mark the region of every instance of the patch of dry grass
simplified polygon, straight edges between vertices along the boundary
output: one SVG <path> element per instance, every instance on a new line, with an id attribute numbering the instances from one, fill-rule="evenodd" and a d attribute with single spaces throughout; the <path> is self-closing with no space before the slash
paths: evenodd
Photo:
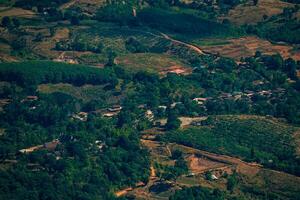
<path id="1" fill-rule="evenodd" d="M 15 17 L 32 18 L 36 16 L 36 15 L 33 11 L 27 10 L 20 8 L 8 8 L 6 9 L 2 9 L 4 10 L 0 11 L 0 18 L 4 17 L 5 16 L 11 17 Z"/>
<path id="2" fill-rule="evenodd" d="M 287 7 L 291 7 L 294 5 L 293 4 L 285 2 L 278 0 L 260 0 L 257 6 L 253 5 L 252 1 L 247 1 L 247 3 L 239 5 L 233 9 L 229 11 L 229 13 L 224 17 L 221 18 L 224 19 L 224 18 L 228 19 L 233 23 L 238 25 L 247 24 L 254 24 L 263 20 L 263 16 L 266 15 L 269 17 L 275 15 L 282 13 L 283 9 Z"/>
<path id="3" fill-rule="evenodd" d="M 123 56 L 117 57 L 116 61 L 120 65 L 132 70 L 142 70 L 152 72 L 162 72 L 166 69 L 173 66 L 180 66 L 183 68 L 189 68 L 189 66 L 185 64 L 185 63 L 173 56 L 172 56 L 165 54 L 145 53 L 139 53 L 135 54 L 128 54 Z"/>

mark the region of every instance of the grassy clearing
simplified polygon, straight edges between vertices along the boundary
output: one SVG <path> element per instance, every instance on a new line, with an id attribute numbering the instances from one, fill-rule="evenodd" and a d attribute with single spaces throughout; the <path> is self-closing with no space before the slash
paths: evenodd
<path id="1" fill-rule="evenodd" d="M 181 66 L 186 67 L 190 67 L 182 61 L 177 58 L 176 57 L 165 54 L 145 53 L 140 53 L 136 54 L 128 54 L 124 56 L 117 57 L 117 61 L 120 65 L 132 70 L 143 70 L 151 72 L 159 72 L 169 67 L 176 66 Z"/>
<path id="2" fill-rule="evenodd" d="M 87 102 L 93 100 L 107 100 L 111 96 L 111 92 L 108 92 L 104 90 L 104 86 L 100 86 L 86 85 L 79 87 L 74 86 L 70 84 L 64 84 L 60 83 L 62 84 L 42 84 L 38 86 L 38 91 L 42 93 L 47 93 L 47 94 L 56 92 L 60 92 L 68 94 L 73 96 L 78 99 L 82 100 L 83 102 Z"/>

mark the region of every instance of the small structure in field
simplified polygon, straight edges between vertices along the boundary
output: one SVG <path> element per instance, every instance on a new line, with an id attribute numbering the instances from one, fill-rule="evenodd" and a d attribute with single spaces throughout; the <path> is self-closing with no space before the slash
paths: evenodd
<path id="1" fill-rule="evenodd" d="M 75 119 L 77 119 L 81 121 L 87 121 L 88 113 L 84 112 L 79 112 L 78 114 L 74 114 L 72 117 Z"/>
<path id="2" fill-rule="evenodd" d="M 198 98 L 194 98 L 193 101 L 194 101 L 199 105 L 203 105 L 205 101 L 206 103 L 207 99 L 208 98 L 199 97 Z"/>
<path id="3" fill-rule="evenodd" d="M 20 101 L 23 103 L 24 102 L 29 102 L 38 100 L 38 97 L 36 96 L 31 95 L 33 96 L 28 96 L 24 99 Z"/>
<path id="4" fill-rule="evenodd" d="M 105 112 L 101 115 L 104 117 L 112 117 L 117 115 L 122 110 L 122 106 L 118 105 L 114 105 L 106 110 L 109 112 Z"/>
<path id="5" fill-rule="evenodd" d="M 23 149 L 19 150 L 20 153 L 25 154 L 35 152 L 33 151 L 39 150 L 43 148 L 43 145 L 38 145 L 36 146 L 35 146 Z"/>
<path id="6" fill-rule="evenodd" d="M 71 56 L 69 56 L 65 55 L 65 52 L 63 52 L 58 58 L 54 59 L 53 60 L 53 61 L 58 62 L 62 62 L 72 64 L 78 64 L 78 61 L 76 60 Z"/>
<path id="7" fill-rule="evenodd" d="M 170 107 L 173 108 L 174 108 L 178 105 L 183 104 L 182 102 L 175 102 L 171 104 Z"/>
<path id="8" fill-rule="evenodd" d="M 150 110 L 148 110 L 145 112 L 145 116 L 149 121 L 153 121 L 154 117 L 154 115 L 152 111 Z"/>
<path id="9" fill-rule="evenodd" d="M 108 111 L 113 112 L 118 112 L 122 110 L 122 107 L 119 105 L 113 105 L 112 107 L 108 108 Z"/>
<path id="10" fill-rule="evenodd" d="M 45 150 L 54 151 L 55 150 L 58 144 L 60 144 L 60 141 L 57 139 L 54 140 L 50 142 L 45 143 L 43 146 L 43 148 L 47 149 Z"/>
<path id="11" fill-rule="evenodd" d="M 42 145 L 38 145 L 31 147 L 19 150 L 20 153 L 25 154 L 31 153 L 35 151 L 45 149 L 50 151 L 54 151 L 56 148 L 59 143 L 60 145 L 60 141 L 57 139 L 54 140 L 50 142 L 47 142 Z"/>

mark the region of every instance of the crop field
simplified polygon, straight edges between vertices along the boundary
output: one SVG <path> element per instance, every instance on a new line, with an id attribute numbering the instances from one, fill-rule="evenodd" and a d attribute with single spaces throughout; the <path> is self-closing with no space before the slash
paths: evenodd
<path id="1" fill-rule="evenodd" d="M 258 51 L 262 52 L 262 54 L 270 55 L 278 53 L 284 58 L 286 59 L 290 57 L 296 60 L 300 60 L 300 50 L 295 50 L 292 46 L 281 44 L 273 44 L 266 40 L 253 36 L 249 36 L 245 37 L 229 39 L 213 39 L 195 40 L 194 43 L 198 44 L 203 50 L 209 53 L 216 54 L 223 56 L 232 58 L 239 61 L 241 57 L 249 57 L 255 55 L 255 52 Z"/>
<path id="2" fill-rule="evenodd" d="M 0 7 L 0 18 L 1 18 L 5 16 L 12 17 L 16 17 L 31 18 L 36 17 L 36 15 L 33 11 L 27 10 L 20 8 L 3 8 L 1 9 Z"/>

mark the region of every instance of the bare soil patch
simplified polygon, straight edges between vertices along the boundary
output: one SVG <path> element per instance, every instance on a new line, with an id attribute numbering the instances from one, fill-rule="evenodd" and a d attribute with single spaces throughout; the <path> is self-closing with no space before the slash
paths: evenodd
<path id="1" fill-rule="evenodd" d="M 190 125 L 192 124 L 190 123 L 202 121 L 207 119 L 207 117 L 179 117 L 179 118 L 181 122 L 181 128 L 184 128 L 189 126 Z"/>
<path id="2" fill-rule="evenodd" d="M 204 157 L 200 157 L 193 155 L 192 155 L 188 157 L 187 160 L 189 163 L 189 169 L 194 173 L 200 173 L 204 172 L 208 170 L 214 169 L 226 166 L 224 163 L 216 162 L 208 159 Z"/>
<path id="3" fill-rule="evenodd" d="M 171 66 L 164 69 L 160 70 L 159 74 L 164 75 L 166 75 L 168 73 L 172 73 L 184 75 L 187 75 L 192 73 L 192 69 L 191 68 L 187 68 L 182 66 L 174 65 L 175 66 Z"/>

